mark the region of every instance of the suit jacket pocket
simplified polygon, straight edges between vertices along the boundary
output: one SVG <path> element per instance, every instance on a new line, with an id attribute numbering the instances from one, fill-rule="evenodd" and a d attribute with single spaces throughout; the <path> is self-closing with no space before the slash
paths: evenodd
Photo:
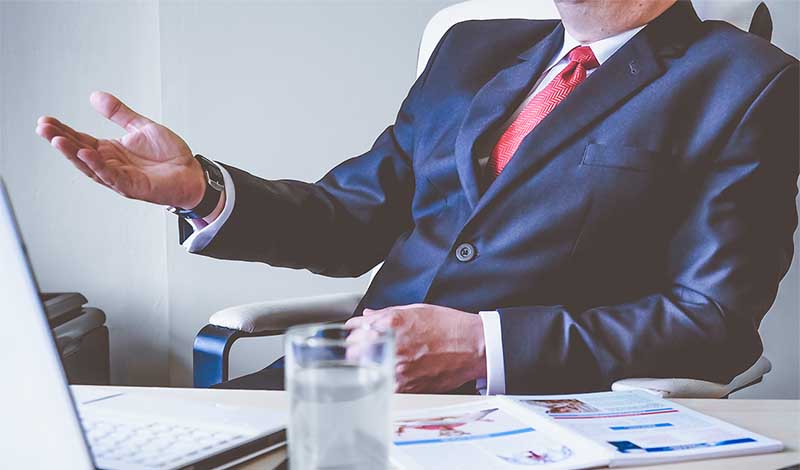
<path id="1" fill-rule="evenodd" d="M 622 169 L 642 172 L 651 171 L 659 167 L 663 164 L 663 153 L 636 147 L 621 145 L 610 145 L 595 143 L 589 143 L 586 148 L 584 154 L 581 164 L 583 165 Z"/>

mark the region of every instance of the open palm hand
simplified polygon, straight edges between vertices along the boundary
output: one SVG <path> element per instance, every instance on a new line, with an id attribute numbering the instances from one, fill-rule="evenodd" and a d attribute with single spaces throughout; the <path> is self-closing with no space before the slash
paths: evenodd
<path id="1" fill-rule="evenodd" d="M 205 185 L 203 171 L 194 158 L 188 145 L 177 135 L 167 128 L 133 111 L 113 95 L 102 92 L 94 92 L 89 99 L 94 109 L 124 129 L 127 133 L 119 139 L 98 139 L 88 134 L 76 131 L 55 118 L 47 116 L 40 118 L 37 123 L 37 134 L 46 139 L 82 172 L 97 182 L 114 190 L 123 196 L 159 204 L 188 208 L 194 207 L 202 198 Z"/>

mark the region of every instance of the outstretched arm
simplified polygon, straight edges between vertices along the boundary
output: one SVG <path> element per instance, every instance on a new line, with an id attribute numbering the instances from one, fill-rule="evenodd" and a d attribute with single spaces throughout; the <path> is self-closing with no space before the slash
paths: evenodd
<path id="1" fill-rule="evenodd" d="M 410 118 L 404 106 L 396 123 L 383 133 L 368 153 L 342 163 L 316 184 L 284 180 L 274 181 L 262 179 L 235 168 L 226 166 L 236 192 L 235 207 L 219 232 L 200 254 L 227 259 L 259 261 L 279 266 L 302 268 L 329 275 L 358 275 L 377 264 L 409 221 L 410 199 L 413 189 L 413 177 L 409 157 L 412 135 Z M 204 196 L 205 178 L 202 169 L 186 143 L 169 129 L 135 112 L 114 96 L 103 92 L 94 92 L 90 98 L 91 104 L 99 113 L 124 129 L 126 135 L 116 139 L 101 139 L 75 130 L 51 116 L 38 119 L 36 132 L 46 139 L 86 176 L 124 196 L 164 206 L 194 208 Z M 216 210 L 205 219 L 212 223 L 225 205 L 224 192 Z"/>
<path id="2" fill-rule="evenodd" d="M 262 179 L 232 167 L 225 167 L 232 181 L 232 196 L 222 227 L 198 253 L 218 258 L 264 262 L 272 265 L 307 269 L 330 276 L 357 276 L 367 271 L 384 258 L 395 241 L 411 223 L 410 207 L 414 186 L 411 158 L 414 136 L 413 115 L 430 67 L 438 52 L 438 47 L 429 62 L 429 67 L 416 82 L 402 106 L 395 123 L 379 137 L 370 152 L 344 162 L 315 184 L 296 181 Z M 123 128 L 127 134 L 118 139 L 100 139 L 76 131 L 52 117 L 42 117 L 37 124 L 37 133 L 46 139 L 88 177 L 124 196 L 167 206 L 193 208 L 203 199 L 206 177 L 185 141 L 168 129 L 133 111 L 112 95 L 98 91 L 91 96 L 91 104 L 97 111 Z M 226 208 L 224 192 L 216 210 L 205 219 L 208 224 Z"/>

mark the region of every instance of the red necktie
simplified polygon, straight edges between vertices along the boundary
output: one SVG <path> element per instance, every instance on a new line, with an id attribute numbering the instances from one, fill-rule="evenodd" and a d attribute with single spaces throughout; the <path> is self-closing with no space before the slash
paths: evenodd
<path id="1" fill-rule="evenodd" d="M 586 46 L 580 46 L 572 50 L 569 54 L 570 63 L 554 79 L 535 95 L 501 136 L 493 150 L 488 165 L 489 177 L 493 179 L 499 175 L 517 150 L 526 136 L 569 94 L 586 79 L 588 70 L 596 68 L 599 64 L 590 47 Z"/>

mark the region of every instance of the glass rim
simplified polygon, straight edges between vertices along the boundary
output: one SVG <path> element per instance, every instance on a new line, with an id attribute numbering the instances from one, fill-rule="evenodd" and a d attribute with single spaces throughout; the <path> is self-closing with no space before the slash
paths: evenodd
<path id="1" fill-rule="evenodd" d="M 343 323 L 312 323 L 308 324 L 294 325 L 286 329 L 285 338 L 292 344 L 312 343 L 317 346 L 346 346 L 353 343 L 348 343 L 346 338 L 334 338 L 316 337 L 312 334 L 324 331 L 355 331 L 359 330 L 368 331 L 378 334 L 363 342 L 370 344 L 379 344 L 394 340 L 394 331 L 389 328 L 381 328 L 367 324 L 356 327 L 348 327 Z"/>

